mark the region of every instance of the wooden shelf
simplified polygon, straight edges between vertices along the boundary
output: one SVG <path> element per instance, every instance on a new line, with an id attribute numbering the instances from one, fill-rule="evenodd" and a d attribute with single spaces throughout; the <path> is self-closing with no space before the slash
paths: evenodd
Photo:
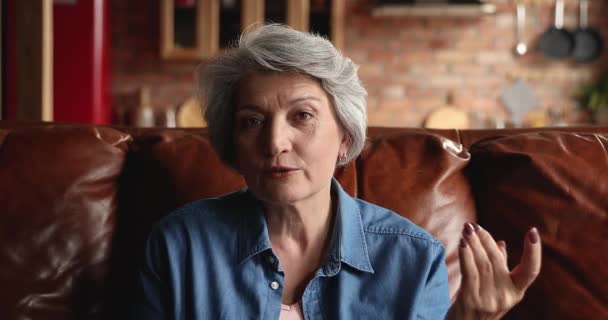
<path id="1" fill-rule="evenodd" d="M 372 15 L 378 17 L 398 17 L 402 16 L 423 17 L 454 17 L 473 18 L 488 15 L 492 15 L 496 13 L 496 7 L 494 4 L 485 3 L 481 4 L 388 4 L 376 6 L 372 11 Z"/>

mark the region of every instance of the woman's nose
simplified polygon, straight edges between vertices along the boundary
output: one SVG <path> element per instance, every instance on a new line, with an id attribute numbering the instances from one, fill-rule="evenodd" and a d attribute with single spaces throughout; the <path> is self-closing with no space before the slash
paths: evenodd
<path id="1" fill-rule="evenodd" d="M 289 136 L 289 127 L 285 121 L 277 120 L 272 120 L 266 129 L 267 133 L 265 139 L 266 144 L 265 148 L 268 155 L 273 157 L 285 152 L 289 151 L 291 147 L 291 142 Z"/>

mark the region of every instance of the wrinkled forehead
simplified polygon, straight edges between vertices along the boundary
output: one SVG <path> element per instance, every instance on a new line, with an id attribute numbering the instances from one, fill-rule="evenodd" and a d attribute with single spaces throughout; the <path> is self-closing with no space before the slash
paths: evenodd
<path id="1" fill-rule="evenodd" d="M 245 76 L 239 81 L 238 86 L 235 91 L 235 109 L 237 110 L 245 105 L 263 103 L 267 100 L 277 99 L 283 103 L 290 102 L 296 102 L 308 99 L 315 100 L 328 105 L 333 111 L 333 105 L 331 97 L 322 86 L 321 81 L 311 76 L 304 74 L 292 72 L 286 72 L 282 73 L 276 72 L 268 72 L 266 73 L 251 73 Z"/>

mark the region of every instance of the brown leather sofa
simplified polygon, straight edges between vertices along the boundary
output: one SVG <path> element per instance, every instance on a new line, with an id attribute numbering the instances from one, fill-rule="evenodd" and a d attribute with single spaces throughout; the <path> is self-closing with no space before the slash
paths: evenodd
<path id="1" fill-rule="evenodd" d="M 126 317 L 133 295 L 133 287 L 145 237 L 154 222 L 176 207 L 196 199 L 214 196 L 244 187 L 243 179 L 220 162 L 210 146 L 205 130 L 143 129 L 45 123 L 23 123 L 0 121 L 0 319 L 121 319 Z M 353 195 L 394 210 L 430 231 L 445 244 L 448 254 L 447 260 L 452 297 L 456 291 L 460 278 L 456 250 L 464 221 L 475 221 L 508 243 L 510 265 L 519 261 L 525 230 L 537 225 L 543 240 L 543 265 L 539 278 L 528 291 L 523 301 L 507 315 L 505 319 L 608 319 L 608 127 L 563 129 L 461 131 L 394 128 L 370 128 L 368 144 L 359 159 L 335 173 L 345 189 Z"/>

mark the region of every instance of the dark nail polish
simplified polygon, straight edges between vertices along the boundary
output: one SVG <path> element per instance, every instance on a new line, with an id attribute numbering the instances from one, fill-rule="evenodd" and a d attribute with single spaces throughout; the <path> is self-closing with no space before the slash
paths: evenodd
<path id="1" fill-rule="evenodd" d="M 470 223 L 466 223 L 464 228 L 464 232 L 466 236 L 469 236 L 473 234 L 474 233 L 474 229 L 472 225 Z"/>
<path id="2" fill-rule="evenodd" d="M 477 224 L 472 225 L 474 226 L 475 233 L 476 232 L 480 230 L 480 226 Z"/>
<path id="3" fill-rule="evenodd" d="M 535 228 L 533 228 L 529 233 L 529 239 L 532 244 L 537 243 L 539 241 L 539 237 L 538 230 Z"/>

